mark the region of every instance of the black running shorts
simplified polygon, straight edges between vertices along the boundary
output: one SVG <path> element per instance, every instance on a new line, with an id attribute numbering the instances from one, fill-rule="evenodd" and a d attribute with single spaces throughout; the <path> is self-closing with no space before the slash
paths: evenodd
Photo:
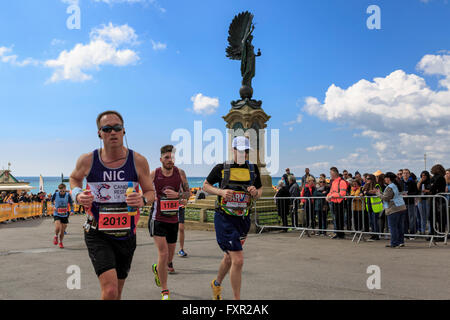
<path id="1" fill-rule="evenodd" d="M 184 225 L 185 219 L 185 207 L 180 207 L 179 210 L 178 215 L 178 219 L 179 223 L 183 223 Z"/>
<path id="2" fill-rule="evenodd" d="M 52 216 L 54 217 L 54 221 L 59 221 L 63 224 L 68 224 L 69 222 L 68 217 L 66 217 Z"/>
<path id="3" fill-rule="evenodd" d="M 156 236 L 166 237 L 167 243 L 172 244 L 177 242 L 178 230 L 178 222 L 176 223 L 171 223 L 163 222 L 151 219 L 149 219 L 149 223 L 148 226 L 150 234 L 151 237 Z"/>
<path id="4" fill-rule="evenodd" d="M 136 246 L 136 236 L 134 235 L 128 239 L 122 240 L 114 239 L 107 235 L 94 229 L 90 229 L 89 232 L 85 232 L 85 242 L 87 246 L 90 258 L 94 267 L 97 276 L 99 276 L 106 271 L 112 269 L 116 269 L 118 279 L 126 279 L 130 270 L 133 257 Z"/>

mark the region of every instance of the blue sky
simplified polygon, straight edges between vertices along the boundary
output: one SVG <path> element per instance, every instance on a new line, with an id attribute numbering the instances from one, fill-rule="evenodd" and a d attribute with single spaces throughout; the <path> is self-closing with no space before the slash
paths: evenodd
<path id="1" fill-rule="evenodd" d="M 253 80 L 254 98 L 263 101 L 263 109 L 270 117 L 268 129 L 279 129 L 279 171 L 272 174 L 279 177 L 287 166 L 298 175 L 303 174 L 304 167 L 310 167 L 313 174 L 327 173 L 330 166 L 335 165 L 342 170 L 370 172 L 408 167 L 417 172 L 424 168 L 423 154 L 427 153 L 427 168 L 438 162 L 449 168 L 450 78 L 450 6 L 446 0 L 365 1 L 361 0 L 275 1 L 206 0 L 201 1 L 149 0 L 48 0 L 44 1 L 19 0 L 0 2 L 0 92 L 2 116 L 2 150 L 0 154 L 0 169 L 10 163 L 15 176 L 70 174 L 79 155 L 99 147 L 95 124 L 96 115 L 107 109 L 119 110 L 124 116 L 129 146 L 148 158 L 151 168 L 159 167 L 159 148 L 169 142 L 173 131 L 182 127 L 193 133 L 194 121 L 202 121 L 203 130 L 217 128 L 225 133 L 224 115 L 230 110 L 230 101 L 239 99 L 240 63 L 225 57 L 229 25 L 236 14 L 249 9 L 254 15 L 255 27 L 253 45 L 263 53 L 256 61 L 256 75 Z M 366 20 L 371 16 L 365 10 L 371 5 L 378 5 L 381 12 L 381 30 L 368 30 Z M 67 29 L 66 22 L 70 15 L 65 10 L 72 4 L 79 5 L 81 16 L 81 29 Z M 181 165 L 190 176 L 206 176 L 213 165 Z M 194 105 L 195 96 L 201 97 Z"/>

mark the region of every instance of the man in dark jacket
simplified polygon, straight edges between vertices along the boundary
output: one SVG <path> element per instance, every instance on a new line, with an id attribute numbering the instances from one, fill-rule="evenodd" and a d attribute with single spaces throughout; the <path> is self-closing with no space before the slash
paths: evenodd
<path id="1" fill-rule="evenodd" d="M 278 215 L 281 217 L 283 227 L 287 227 L 288 225 L 288 219 L 287 219 L 289 211 L 290 199 L 288 199 L 290 196 L 289 188 L 285 183 L 284 181 L 280 181 L 278 185 L 278 190 L 275 196 L 276 198 L 276 203 Z M 283 232 L 287 232 L 287 228 L 283 228 Z M 280 198 L 287 198 L 285 199 L 278 199 Z"/>
<path id="2" fill-rule="evenodd" d="M 405 197 L 404 199 L 407 209 L 407 213 L 408 219 L 405 219 L 405 234 L 408 233 L 412 235 L 416 234 L 416 219 L 415 198 L 411 197 Z M 415 195 L 419 194 L 417 187 L 417 182 L 412 179 L 411 175 L 410 170 L 406 168 L 407 169 L 403 169 L 401 183 L 403 187 L 403 195 L 409 195 L 407 196 Z M 414 238 L 410 236 L 410 240 L 414 240 Z"/>
<path id="3" fill-rule="evenodd" d="M 289 189 L 290 197 L 296 197 L 296 198 L 300 197 L 300 188 L 298 184 L 296 182 L 296 178 L 292 175 L 290 176 L 289 177 L 289 182 L 290 186 Z M 291 216 L 292 218 L 292 226 L 294 227 L 298 227 L 298 215 L 299 199 L 294 199 L 292 202 Z"/>
<path id="4" fill-rule="evenodd" d="M 432 210 L 430 210 L 430 216 L 431 234 L 436 234 L 435 229 L 438 223 L 438 231 L 444 234 L 447 222 L 446 206 L 445 202 L 443 198 L 437 198 L 434 202 L 434 206 Z M 444 177 L 445 175 L 445 170 L 443 166 L 439 164 L 435 164 L 431 169 L 431 174 L 433 175 L 431 179 L 430 194 L 434 195 L 445 192 L 446 182 Z M 437 241 L 442 241 L 442 238 L 438 238 Z"/>
<path id="5" fill-rule="evenodd" d="M 289 186 L 290 185 L 288 177 L 293 174 L 291 173 L 289 168 L 286 168 L 285 173 L 282 177 L 282 180 L 286 186 Z"/>

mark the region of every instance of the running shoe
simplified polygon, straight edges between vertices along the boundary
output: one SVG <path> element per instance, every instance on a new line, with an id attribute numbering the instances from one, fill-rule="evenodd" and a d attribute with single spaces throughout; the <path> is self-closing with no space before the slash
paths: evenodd
<path id="1" fill-rule="evenodd" d="M 174 274 L 175 272 L 173 265 L 173 264 L 171 261 L 168 265 L 168 271 L 170 274 Z"/>
<path id="2" fill-rule="evenodd" d="M 222 300 L 221 291 L 222 289 L 220 285 L 218 286 L 215 285 L 215 278 L 213 281 L 212 279 L 211 286 L 213 294 L 213 300 Z"/>
<path id="3" fill-rule="evenodd" d="M 171 300 L 170 298 L 170 294 L 169 290 L 164 290 L 162 291 L 161 292 L 161 298 L 162 296 L 161 300 Z"/>
<path id="4" fill-rule="evenodd" d="M 63 243 L 61 241 L 59 244 L 59 248 L 63 249 L 64 247 Z"/>
<path id="5" fill-rule="evenodd" d="M 159 287 L 161 286 L 160 280 L 157 272 L 157 265 L 155 264 L 152 265 L 152 270 L 154 274 L 155 280 L 156 285 Z"/>
<path id="6" fill-rule="evenodd" d="M 178 256 L 182 257 L 186 257 L 187 255 L 187 253 L 182 249 L 178 252 Z"/>
<path id="7" fill-rule="evenodd" d="M 58 243 L 58 236 L 54 236 L 53 243 L 55 245 L 59 244 Z"/>

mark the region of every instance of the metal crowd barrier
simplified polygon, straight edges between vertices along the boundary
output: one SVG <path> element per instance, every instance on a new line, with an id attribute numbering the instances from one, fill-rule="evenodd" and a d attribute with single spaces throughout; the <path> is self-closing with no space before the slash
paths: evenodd
<path id="1" fill-rule="evenodd" d="M 342 198 L 345 203 L 342 223 L 343 229 L 336 229 L 336 217 L 333 213 L 333 209 L 331 203 L 326 201 L 326 197 L 294 197 L 260 198 L 254 208 L 255 225 L 260 229 L 259 233 L 262 233 L 264 229 L 271 229 L 285 230 L 292 229 L 301 231 L 299 238 L 302 238 L 305 233 L 309 236 L 309 232 L 330 233 L 348 233 L 353 234 L 352 243 L 357 239 L 358 245 L 364 235 L 389 236 L 391 234 L 383 231 L 388 228 L 387 218 L 384 214 L 385 224 L 383 228 L 379 233 L 371 230 L 369 214 L 366 209 L 366 199 L 378 197 L 374 196 L 346 196 Z M 436 244 L 434 240 L 440 238 L 447 244 L 450 220 L 449 211 L 449 199 L 445 196 L 449 194 L 425 195 L 402 195 L 403 199 L 410 198 L 421 200 L 429 198 L 431 203 L 429 203 L 429 215 L 432 215 L 432 220 L 428 215 L 425 227 L 425 233 L 428 226 L 432 231 L 430 234 L 410 234 L 405 232 L 404 237 L 417 238 L 430 238 L 429 245 Z M 275 212 L 279 216 L 277 224 L 267 224 L 261 223 L 262 217 L 268 214 L 272 216 Z M 315 205 L 314 201 L 323 201 L 321 209 L 326 208 L 319 217 L 315 209 Z M 361 210 L 355 214 L 354 207 L 354 201 L 361 201 Z M 334 224 L 334 228 L 329 229 L 328 217 L 330 212 Z M 325 228 L 320 228 L 324 221 L 316 221 L 316 219 L 324 218 L 325 215 Z M 299 217 L 303 225 L 299 226 Z M 413 207 L 416 211 L 416 200 Z M 405 223 L 409 226 L 409 218 Z M 292 213 L 296 211 L 297 217 Z M 291 225 L 287 225 L 290 219 Z M 347 224 L 347 230 L 343 227 Z M 441 206 L 444 202 L 446 206 Z M 439 204 L 441 207 L 437 211 Z M 379 225 L 380 217 L 377 222 Z M 354 217 L 358 217 L 356 221 Z M 302 202 L 304 203 L 301 209 Z"/>

